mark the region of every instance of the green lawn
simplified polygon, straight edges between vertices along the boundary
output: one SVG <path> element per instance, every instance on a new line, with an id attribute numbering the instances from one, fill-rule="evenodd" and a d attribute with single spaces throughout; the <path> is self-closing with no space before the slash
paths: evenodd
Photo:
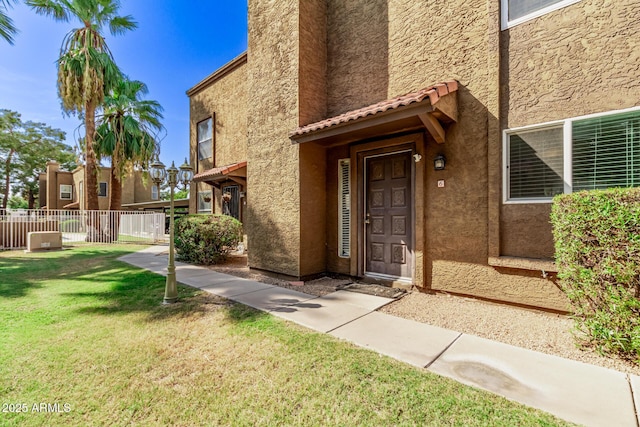
<path id="1" fill-rule="evenodd" d="M 435 425 L 486 426 L 565 425 L 552 416 L 426 372 L 319 333 L 315 333 L 266 314 L 186 287 L 178 287 L 182 303 L 163 307 L 164 278 L 117 261 L 117 257 L 141 247 L 121 246 L 82 247 L 50 253 L 0 252 L 0 420 L 0 426 L 173 425 L 183 426 L 202 425 L 350 425 Z"/>

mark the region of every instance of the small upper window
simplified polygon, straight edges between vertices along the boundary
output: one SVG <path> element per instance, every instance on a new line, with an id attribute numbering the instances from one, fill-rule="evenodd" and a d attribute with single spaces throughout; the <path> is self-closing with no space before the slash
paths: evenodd
<path id="1" fill-rule="evenodd" d="M 529 20 L 543 15 L 581 0 L 502 0 L 502 18 L 502 29 L 508 28 Z"/>
<path id="2" fill-rule="evenodd" d="M 61 184 L 60 187 L 60 199 L 63 200 L 72 200 L 72 185 L 67 185 Z"/>
<path id="3" fill-rule="evenodd" d="M 212 137 L 213 133 L 213 122 L 212 118 L 209 118 L 203 121 L 202 121 L 197 124 L 198 157 L 199 160 L 207 159 L 212 157 L 213 151 Z"/>
<path id="4" fill-rule="evenodd" d="M 98 196 L 101 197 L 107 197 L 108 193 L 108 183 L 106 182 L 101 182 L 99 183 Z"/>
<path id="5" fill-rule="evenodd" d="M 158 186 L 154 184 L 154 185 L 151 186 L 151 199 L 154 200 L 159 200 L 159 195 Z"/>

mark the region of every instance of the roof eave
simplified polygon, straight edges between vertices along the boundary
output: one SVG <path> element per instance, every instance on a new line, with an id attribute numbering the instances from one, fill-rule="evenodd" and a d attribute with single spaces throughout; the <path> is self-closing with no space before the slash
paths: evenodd
<path id="1" fill-rule="evenodd" d="M 380 125 L 399 120 L 433 112 L 434 110 L 428 97 L 426 99 L 418 103 L 414 103 L 404 106 L 378 113 L 369 115 L 356 119 L 311 131 L 301 134 L 293 134 L 289 137 L 297 144 L 329 138 Z"/>
<path id="2" fill-rule="evenodd" d="M 191 97 L 206 87 L 230 73 L 239 67 L 247 62 L 247 53 L 246 51 L 241 54 L 218 69 L 195 85 L 191 88 L 186 91 L 187 96 Z"/>

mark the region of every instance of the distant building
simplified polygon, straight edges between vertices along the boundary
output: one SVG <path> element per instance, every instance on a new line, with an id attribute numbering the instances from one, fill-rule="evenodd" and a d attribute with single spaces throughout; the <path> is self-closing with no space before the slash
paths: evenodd
<path id="1" fill-rule="evenodd" d="M 39 174 L 39 198 L 41 209 L 84 209 L 86 202 L 86 188 L 84 184 L 84 167 L 80 166 L 72 171 L 66 171 L 60 170 L 60 166 L 55 160 L 47 163 L 46 172 Z M 123 207 L 127 205 L 155 201 L 159 200 L 159 188 L 149 180 L 145 186 L 141 171 L 136 171 L 125 177 L 122 182 L 122 201 L 123 209 L 133 209 L 133 207 Z M 111 191 L 110 187 L 111 177 L 111 167 L 100 167 L 98 182 L 98 198 L 100 210 L 108 210 Z"/>

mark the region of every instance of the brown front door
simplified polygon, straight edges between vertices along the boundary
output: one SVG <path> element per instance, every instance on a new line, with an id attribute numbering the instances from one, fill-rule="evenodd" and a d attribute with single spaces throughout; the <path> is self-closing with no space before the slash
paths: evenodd
<path id="1" fill-rule="evenodd" d="M 413 227 L 412 214 L 412 192 L 411 151 L 403 152 L 365 158 L 366 185 L 365 192 L 365 221 L 366 227 L 365 234 L 366 238 L 365 249 L 365 275 L 376 278 L 387 279 L 399 279 L 411 280 L 412 274 L 412 231 Z"/>

